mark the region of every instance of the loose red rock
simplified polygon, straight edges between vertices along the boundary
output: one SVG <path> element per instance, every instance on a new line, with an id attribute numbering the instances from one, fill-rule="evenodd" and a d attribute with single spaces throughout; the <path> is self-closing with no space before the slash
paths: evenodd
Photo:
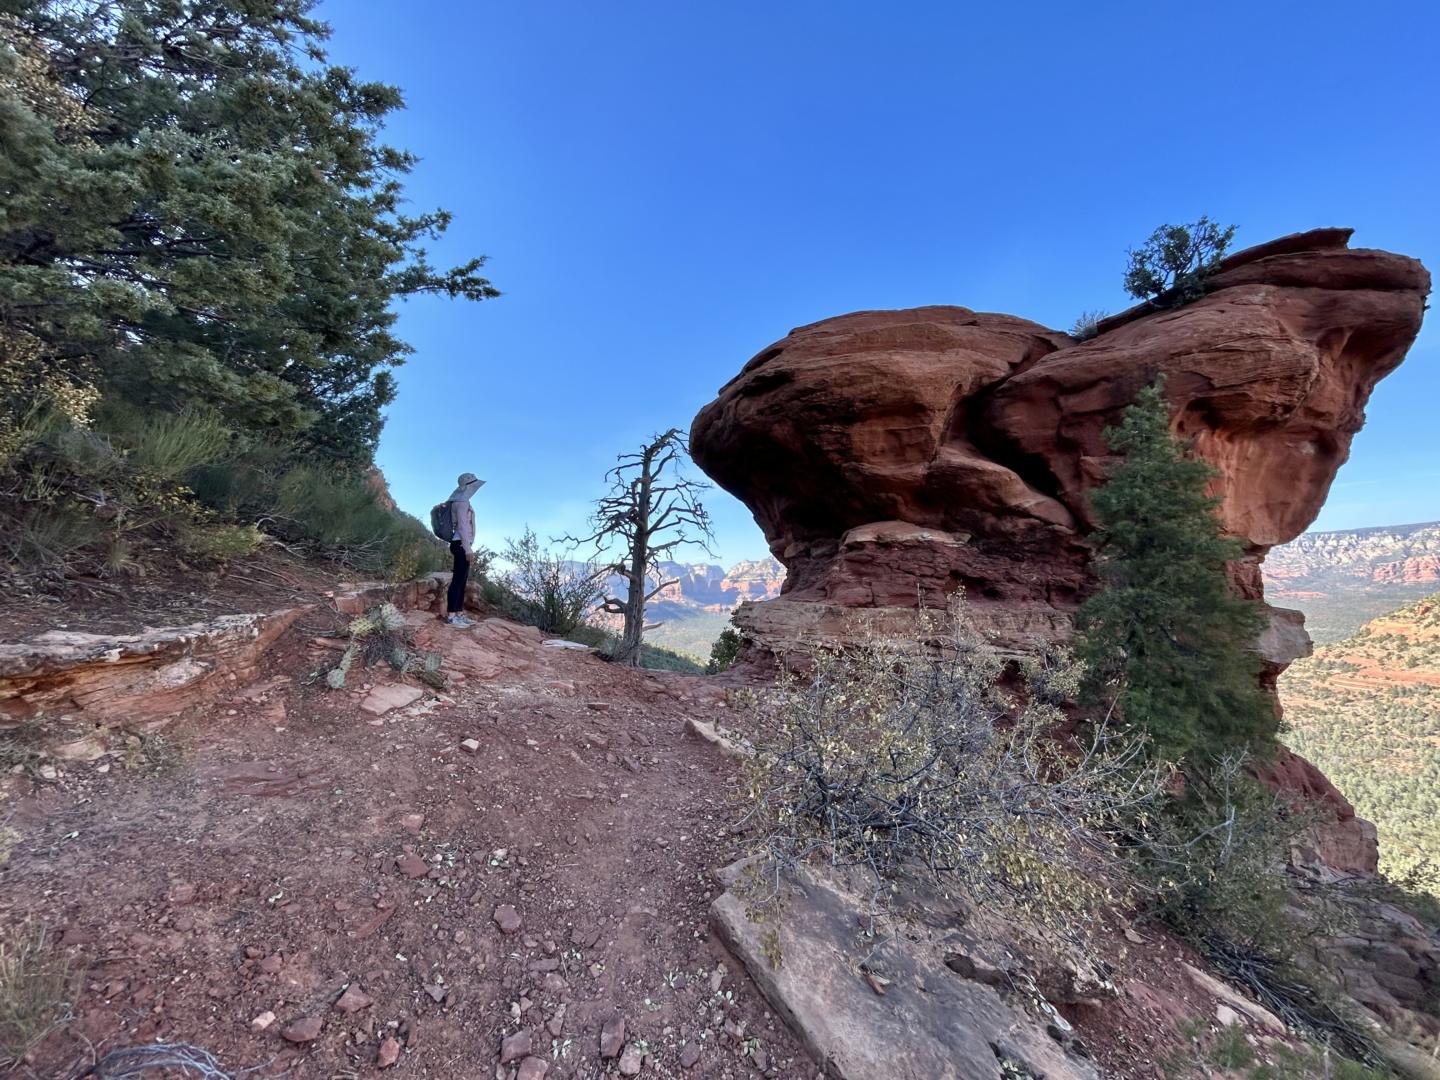
<path id="1" fill-rule="evenodd" d="M 413 853 L 408 852 L 396 858 L 395 863 L 396 869 L 406 877 L 413 879 L 424 877 L 429 873 L 430 867 L 423 859 Z"/>
<path id="2" fill-rule="evenodd" d="M 620 1016 L 615 1016 L 605 1022 L 602 1028 L 599 1045 L 602 1058 L 612 1059 L 619 1056 L 624 1045 L 626 1029 L 626 1023 L 624 1018 Z"/>
<path id="3" fill-rule="evenodd" d="M 351 983 L 335 1002 L 334 1008 L 343 1014 L 350 1015 L 373 1004 L 373 999 L 365 993 L 358 983 Z"/>
<path id="4" fill-rule="evenodd" d="M 401 1043 L 392 1036 L 387 1035 L 381 1042 L 377 1052 L 376 1061 L 378 1067 L 383 1069 L 395 1065 L 401 1054 Z"/>
<path id="5" fill-rule="evenodd" d="M 502 1041 L 500 1053 L 500 1063 L 504 1065 L 530 1054 L 532 1041 L 529 1032 L 522 1030 L 511 1035 Z"/>
<path id="6" fill-rule="evenodd" d="M 323 1021 L 318 1017 L 304 1017 L 291 1022 L 282 1029 L 281 1036 L 287 1041 L 298 1044 L 312 1041 L 318 1038 L 323 1028 Z"/>

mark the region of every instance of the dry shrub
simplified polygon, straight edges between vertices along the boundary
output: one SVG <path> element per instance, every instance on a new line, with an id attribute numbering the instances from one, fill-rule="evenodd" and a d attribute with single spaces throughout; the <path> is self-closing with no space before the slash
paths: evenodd
<path id="1" fill-rule="evenodd" d="M 18 1063 L 67 1015 L 70 974 L 65 958 L 51 948 L 47 929 L 39 923 L 27 923 L 0 938 L 0 1068 Z"/>
<path id="2" fill-rule="evenodd" d="M 154 1073 L 197 1078 L 197 1080 L 235 1080 L 236 1074 L 226 1071 L 210 1051 L 189 1044 L 167 1043 L 157 1043 L 118 1049 L 107 1054 L 82 1076 L 80 1080 L 130 1080 Z M 256 1070 L 246 1068 L 239 1076 Z"/>
<path id="3" fill-rule="evenodd" d="M 958 602 L 947 615 L 923 612 L 918 633 L 905 639 L 871 633 L 845 652 L 821 652 L 805 678 L 786 675 L 757 701 L 756 755 L 748 767 L 749 820 L 757 829 L 761 865 L 776 873 L 808 859 L 868 868 L 880 880 L 922 870 L 938 884 L 1053 926 L 1118 899 L 1113 890 L 1126 877 L 1106 833 L 1158 798 L 1162 769 L 1148 763 L 1141 741 L 1120 735 L 1103 722 L 1071 736 L 1060 705 L 1073 698 L 1079 674 L 1070 655 L 1057 649 L 1013 665 L 982 640 Z"/>
<path id="4" fill-rule="evenodd" d="M 152 779 L 160 779 L 174 774 L 184 762 L 185 754 L 184 748 L 172 738 L 160 733 L 127 736 L 124 760 L 127 769 Z"/>
<path id="5" fill-rule="evenodd" d="M 46 716 L 42 713 L 0 731 L 0 773 L 24 772 L 31 773 L 43 762 L 46 756 L 44 749 L 45 739 Z"/>

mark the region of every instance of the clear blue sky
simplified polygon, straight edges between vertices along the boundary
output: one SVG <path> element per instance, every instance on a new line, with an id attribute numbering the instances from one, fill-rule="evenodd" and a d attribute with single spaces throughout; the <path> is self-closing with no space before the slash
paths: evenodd
<path id="1" fill-rule="evenodd" d="M 466 468 L 489 480 L 476 503 L 483 539 L 493 543 L 530 523 L 544 536 L 579 528 L 613 456 L 672 424 L 682 428 L 753 353 L 797 325 L 852 310 L 950 302 L 1067 327 L 1081 309 L 1127 306 L 1119 283 L 1124 249 L 1160 223 L 1207 215 L 1239 224 L 1238 246 L 1318 225 L 1355 226 L 1355 244 L 1406 252 L 1440 272 L 1440 134 L 1436 121 L 1440 6 L 1431 1 L 1167 4 L 758 2 L 497 3 L 328 0 L 319 12 L 333 24 L 332 58 L 403 88 L 409 108 L 390 124 L 388 138 L 423 158 L 408 188 L 417 208 L 444 204 L 456 217 L 439 259 L 486 253 L 502 299 L 478 304 L 423 300 L 403 305 L 399 330 L 418 350 L 400 376 L 379 458 L 403 507 L 422 515 Z M 1404 366 L 1381 385 L 1317 529 L 1440 519 L 1440 330 L 1433 319 Z M 712 498 L 722 561 L 763 555 L 765 542 L 742 506 L 719 491 Z"/>

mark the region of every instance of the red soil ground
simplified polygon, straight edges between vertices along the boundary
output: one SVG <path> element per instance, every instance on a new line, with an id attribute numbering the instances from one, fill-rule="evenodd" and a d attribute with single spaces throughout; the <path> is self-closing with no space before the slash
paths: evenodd
<path id="1" fill-rule="evenodd" d="M 347 1079 L 376 1074 L 387 1038 L 395 1040 L 397 1076 L 513 1080 L 522 1057 L 500 1067 L 501 1043 L 522 1033 L 548 1080 L 617 1075 L 618 1061 L 601 1056 L 601 1030 L 618 1016 L 648 1078 L 817 1077 L 818 1070 L 712 932 L 707 906 L 719 890 L 713 872 L 741 855 L 736 764 L 684 732 L 686 719 L 729 716 L 716 681 L 618 668 L 587 653 L 542 647 L 537 632 L 496 622 L 460 633 L 415 612 L 410 620 L 457 678 L 451 689 L 377 718 L 359 707 L 369 683 L 394 682 L 386 666 L 351 672 L 351 691 L 330 691 L 319 676 L 337 657 L 313 638 L 345 621 L 321 606 L 302 619 L 266 657 L 262 678 L 214 705 L 183 715 L 161 736 L 179 755 L 168 761 L 153 741 L 123 756 L 0 777 L 0 822 L 20 837 L 0 872 L 0 919 L 8 927 L 42 923 L 73 966 L 70 1015 L 15 1071 L 17 1076 L 72 1079 L 113 1048 L 163 1040 L 199 1045 L 248 1076 Z M 1155 1077 L 1182 1021 L 1214 1018 L 1215 1002 L 1185 977 L 1177 959 L 1196 959 L 1158 930 L 1137 939 L 1118 920 L 1098 947 L 1121 994 L 1101 1007 L 1064 1009 L 1108 1077 Z M 325 583 L 299 566 L 269 566 L 287 582 L 228 591 L 223 580 L 176 600 L 187 621 L 268 598 L 277 606 L 320 599 Z M 154 587 L 136 596 L 139 610 L 165 615 L 164 592 Z M 319 1024 L 315 1038 L 291 1043 L 283 1034 L 304 1019 Z M 87 630 L 124 617 L 116 609 L 88 610 Z"/>
<path id="2" fill-rule="evenodd" d="M 544 650 L 552 679 L 463 683 L 450 697 L 376 719 L 357 709 L 358 697 L 306 679 L 324 658 L 296 630 L 269 659 L 272 682 L 177 722 L 165 735 L 185 751 L 181 763 L 158 777 L 138 762 L 66 766 L 54 783 L 11 777 L 10 824 L 23 835 L 4 872 L 0 919 L 43 919 L 75 953 L 74 1021 L 50 1037 L 23 1071 L 41 1077 L 76 1075 L 106 1048 L 163 1039 L 203 1045 L 232 1070 L 260 1066 L 257 1076 L 345 1077 L 374 1072 L 378 1046 L 390 1034 L 405 1045 L 397 1070 L 416 1077 L 491 1077 L 503 1039 L 523 1030 L 553 1077 L 593 1077 L 616 1068 L 599 1057 L 601 1027 L 611 1017 L 624 1017 L 627 1037 L 651 1056 L 645 1076 L 813 1077 L 814 1068 L 710 931 L 707 906 L 718 890 L 711 872 L 734 858 L 733 764 L 683 733 L 684 716 L 709 714 L 686 681 L 616 668 L 587 654 Z M 291 1045 L 280 1032 L 303 1017 L 323 1021 L 318 1039 Z M 374 1003 L 346 1016 L 334 1006 L 346 985 L 358 985 Z M 507 935 L 494 918 L 505 904 L 516 909 L 521 927 Z M 406 877 L 396 860 L 410 853 L 425 862 L 424 877 Z M 687 1041 L 700 1047 L 699 1063 L 685 1071 L 677 1062 Z M 277 1019 L 262 1032 L 251 1021 L 268 1011 Z"/>

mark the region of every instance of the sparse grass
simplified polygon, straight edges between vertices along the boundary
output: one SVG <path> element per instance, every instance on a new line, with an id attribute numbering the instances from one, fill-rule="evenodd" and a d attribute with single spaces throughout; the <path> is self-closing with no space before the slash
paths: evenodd
<path id="1" fill-rule="evenodd" d="M 1393 1073 L 1354 1061 L 1313 1043 L 1287 1044 L 1270 1040 L 1258 1046 L 1252 1044 L 1243 1025 L 1236 1024 L 1217 1030 L 1204 1019 L 1198 1018 L 1179 1024 L 1179 1034 L 1183 1044 L 1160 1057 L 1156 1063 L 1168 1080 L 1198 1080 L 1222 1074 L 1247 1080 L 1394 1080 Z"/>
<path id="2" fill-rule="evenodd" d="M 5 866 L 11 855 L 21 839 L 23 834 L 8 824 L 0 824 L 0 867 Z"/>
<path id="3" fill-rule="evenodd" d="M 95 526 L 91 515 L 72 501 L 57 498 L 57 501 L 6 500 L 0 507 L 0 564 L 9 564 L 51 574 L 60 572 L 94 540 Z"/>
<path id="4" fill-rule="evenodd" d="M 37 716 L 19 725 L 0 732 L 0 773 L 9 773 L 19 769 L 29 772 L 33 771 L 45 757 L 42 748 L 41 728 L 44 720 L 43 716 Z"/>
<path id="5" fill-rule="evenodd" d="M 1083 311 L 1076 317 L 1069 331 L 1070 336 L 1081 342 L 1092 339 L 1097 335 L 1099 323 L 1109 315 L 1107 311 L 1095 309 L 1088 309 Z"/>
<path id="6" fill-rule="evenodd" d="M 1255 1053 L 1247 1039 L 1243 1024 L 1233 1024 L 1225 1027 L 1216 1035 L 1210 1047 L 1209 1058 L 1216 1067 L 1229 1071 L 1237 1071 L 1249 1068 L 1256 1063 Z"/>
<path id="7" fill-rule="evenodd" d="M 11 934 L 0 938 L 0 1067 L 18 1063 L 68 1014 L 69 967 L 64 957 L 51 948 L 47 927 L 31 922 L 20 926 Z"/>
<path id="8" fill-rule="evenodd" d="M 184 761 L 184 751 L 182 746 L 172 738 L 163 734 L 156 733 L 142 736 L 138 735 L 130 736 L 126 742 L 125 764 L 127 769 L 139 775 L 154 779 L 162 778 L 173 774 Z"/>

